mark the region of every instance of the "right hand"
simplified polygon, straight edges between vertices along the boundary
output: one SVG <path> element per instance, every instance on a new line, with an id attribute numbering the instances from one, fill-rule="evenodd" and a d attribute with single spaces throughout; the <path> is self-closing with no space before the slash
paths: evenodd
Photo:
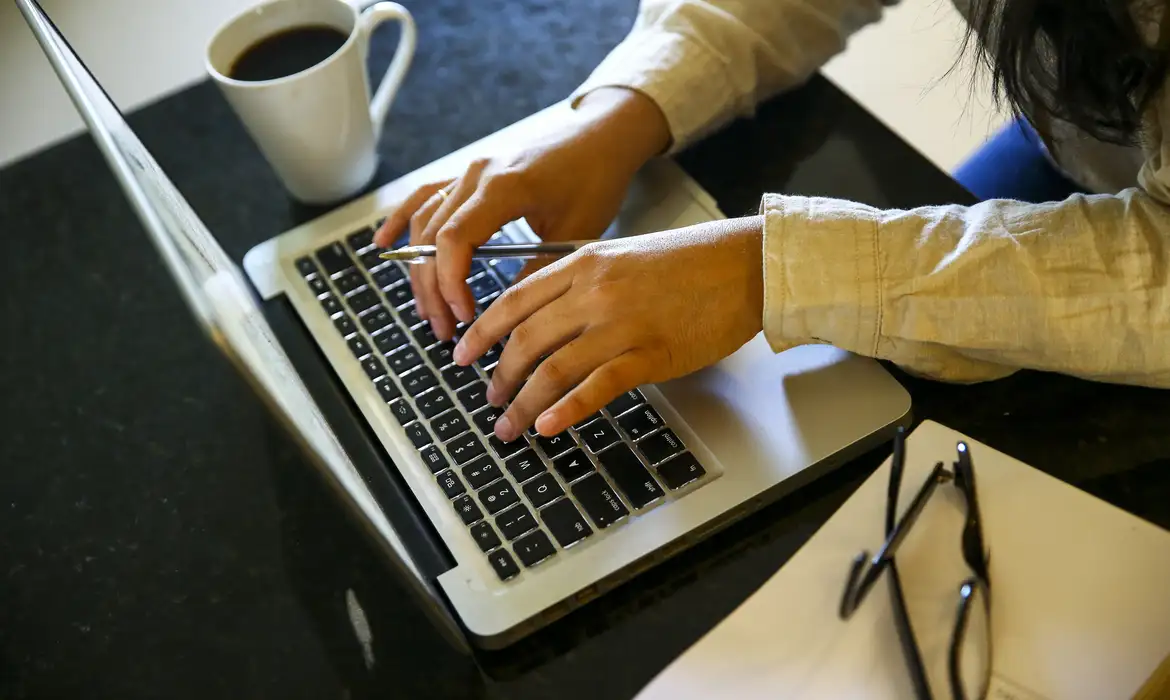
<path id="1" fill-rule="evenodd" d="M 545 242 L 599 238 L 616 216 L 633 176 L 646 162 L 669 146 L 669 127 L 655 104 L 642 94 L 619 88 L 605 88 L 589 93 L 567 119 L 517 151 L 474 161 L 460 177 L 423 185 L 392 210 L 375 237 L 375 244 L 387 248 L 409 225 L 411 245 L 435 244 L 438 248 L 435 259 L 409 267 L 419 317 L 429 320 L 437 338 L 452 339 L 457 321 L 472 322 L 476 306 L 466 282 L 475 246 L 482 245 L 507 222 L 523 218 Z M 531 262 L 520 275 L 526 275 L 535 268 Z"/>

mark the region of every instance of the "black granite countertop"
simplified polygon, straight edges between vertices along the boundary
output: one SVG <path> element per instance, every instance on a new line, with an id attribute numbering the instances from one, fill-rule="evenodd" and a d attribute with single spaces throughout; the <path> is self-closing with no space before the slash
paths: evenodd
<path id="1" fill-rule="evenodd" d="M 0 384 L 5 424 L 0 459 L 0 696 L 11 698 L 479 698 L 627 698 L 768 578 L 886 455 L 881 448 L 555 624 L 512 651 L 466 659 L 449 651 L 362 540 L 255 397 L 197 330 L 90 138 L 83 135 L 0 171 L 4 348 Z M 411 3 L 420 31 L 419 51 L 381 144 L 384 182 L 563 98 L 628 30 L 636 5 L 633 0 L 433 0 Z M 958 387 L 913 379 L 894 371 L 913 396 L 916 417 L 935 419 L 1155 522 L 1170 528 L 1170 405 L 1164 392 L 1104 385 L 1030 372 L 985 385 Z M 679 158 L 731 216 L 754 211 L 761 190 L 826 194 L 897 208 L 970 197 L 822 78 L 764 106 L 755 120 L 738 122 Z M 253 245 L 319 213 L 292 205 L 211 84 L 199 84 L 131 115 L 131 123 L 194 208 L 237 260 Z M 345 614 L 345 590 L 360 591 L 374 634 L 373 663 L 365 661 Z M 374 66 L 385 66 L 395 41 L 391 29 L 375 49 Z"/>

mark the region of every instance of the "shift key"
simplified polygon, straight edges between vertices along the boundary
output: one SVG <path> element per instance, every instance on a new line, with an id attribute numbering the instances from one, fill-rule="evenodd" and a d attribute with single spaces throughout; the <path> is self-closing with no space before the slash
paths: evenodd
<path id="1" fill-rule="evenodd" d="M 600 530 L 608 527 L 628 515 L 628 511 L 617 496 L 599 473 L 594 473 L 570 487 L 573 494 Z"/>
<path id="2" fill-rule="evenodd" d="M 597 458 L 629 502 L 637 508 L 641 508 L 663 497 L 664 493 L 653 477 L 627 445 L 620 443 L 614 447 L 601 453 Z"/>

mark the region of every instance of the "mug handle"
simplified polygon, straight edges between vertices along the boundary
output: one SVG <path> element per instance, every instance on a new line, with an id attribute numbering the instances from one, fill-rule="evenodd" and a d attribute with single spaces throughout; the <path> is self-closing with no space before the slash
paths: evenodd
<path id="1" fill-rule="evenodd" d="M 401 26 L 401 34 L 395 54 L 383 78 L 373 95 L 370 107 L 370 114 L 376 139 L 379 136 L 391 105 L 412 61 L 415 51 L 417 36 L 416 26 L 412 16 L 404 6 L 394 2 L 377 2 L 361 12 L 359 22 L 365 53 L 368 57 L 370 39 L 375 28 L 386 21 L 398 21 Z"/>

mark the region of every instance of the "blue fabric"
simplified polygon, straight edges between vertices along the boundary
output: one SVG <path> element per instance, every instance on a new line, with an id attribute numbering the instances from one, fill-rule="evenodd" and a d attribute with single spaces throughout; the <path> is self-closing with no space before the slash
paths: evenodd
<path id="1" fill-rule="evenodd" d="M 1034 203 L 1062 200 L 1075 193 L 1082 193 L 1086 191 L 1056 170 L 1042 150 L 1042 143 L 1032 127 L 1024 120 L 1016 120 L 1007 125 L 985 143 L 956 170 L 954 178 L 980 200 L 1009 199 Z"/>

